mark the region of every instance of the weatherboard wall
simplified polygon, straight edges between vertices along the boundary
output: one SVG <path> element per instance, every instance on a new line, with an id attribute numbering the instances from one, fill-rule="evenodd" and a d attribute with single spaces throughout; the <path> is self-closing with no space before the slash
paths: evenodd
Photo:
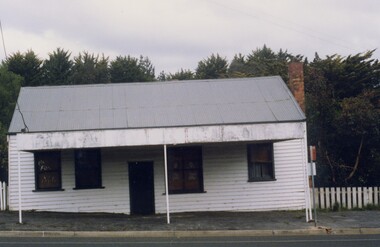
<path id="1" fill-rule="evenodd" d="M 300 209 L 305 207 L 304 166 L 304 157 L 305 149 L 302 139 L 278 142 L 274 144 L 274 152 L 276 181 L 260 182 L 248 182 L 248 175 L 246 143 L 202 144 L 203 154 L 203 172 L 205 193 L 170 195 L 170 212 L 200 211 L 255 211 Z M 45 192 L 32 192 L 35 188 L 34 165 L 33 154 L 28 152 L 20 152 L 22 204 L 22 210 L 74 212 L 93 212 L 130 213 L 129 198 L 128 161 L 154 161 L 154 167 L 155 205 L 156 213 L 166 213 L 164 181 L 163 146 L 152 146 L 150 147 L 111 148 L 102 148 L 102 181 L 105 189 L 75 190 L 74 155 L 73 150 L 62 150 L 62 187 L 65 191 Z M 9 145 L 9 198 L 9 204 L 10 210 L 18 210 L 18 157 L 16 136 L 10 136 Z"/>

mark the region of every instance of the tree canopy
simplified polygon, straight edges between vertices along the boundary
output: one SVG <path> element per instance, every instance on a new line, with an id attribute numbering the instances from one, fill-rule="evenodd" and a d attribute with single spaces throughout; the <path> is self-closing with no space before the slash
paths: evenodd
<path id="1" fill-rule="evenodd" d="M 61 85 L 70 84 L 69 78 L 70 79 L 74 62 L 70 59 L 71 53 L 60 48 L 56 48 L 58 49 L 52 52 L 54 53 L 49 53 L 49 58 L 43 62 L 42 72 L 43 84 L 46 85 Z"/>
<path id="2" fill-rule="evenodd" d="M 74 59 L 74 64 L 72 68 L 72 72 L 69 81 L 70 84 L 89 84 L 106 83 L 110 83 L 110 78 L 108 70 L 108 58 L 104 57 L 104 55 L 100 57 L 97 55 L 91 54 L 87 52 L 80 53 Z"/>
<path id="3" fill-rule="evenodd" d="M 126 82 L 143 82 L 154 81 L 155 77 L 155 72 L 154 67 L 148 57 L 139 56 L 141 57 L 139 59 L 134 57 L 128 56 L 118 56 L 115 60 L 110 62 L 110 70 L 111 82 L 115 83 Z"/>
<path id="4" fill-rule="evenodd" d="M 305 79 L 309 142 L 318 146 L 318 159 L 320 176 L 316 177 L 319 184 L 334 186 L 353 185 L 372 185 L 377 183 L 380 174 L 379 151 L 380 112 L 378 106 L 380 74 L 380 67 L 378 60 L 372 59 L 373 51 L 369 51 L 344 58 L 338 55 L 329 56 L 325 59 L 321 59 L 317 55 L 314 61 L 307 65 L 307 71 Z"/>
<path id="5" fill-rule="evenodd" d="M 0 67 L 0 181 L 6 181 L 7 177 L 8 149 L 6 135 L 11 119 L 15 106 L 15 104 L 19 91 L 22 82 L 24 81 L 22 77 L 15 74 L 7 70 L 3 64 Z"/>
<path id="6" fill-rule="evenodd" d="M 195 73 L 190 70 L 189 69 L 185 70 L 181 68 L 182 69 L 178 71 L 173 74 L 169 73 L 168 77 L 167 75 L 167 80 L 191 80 L 195 79 Z"/>
<path id="7" fill-rule="evenodd" d="M 228 62 L 226 58 L 222 58 L 219 54 L 212 54 L 211 56 L 199 62 L 198 61 L 198 65 L 196 69 L 196 78 L 199 79 L 213 79 L 226 78 L 227 76 Z"/>
<path id="8" fill-rule="evenodd" d="M 22 86 L 38 86 L 42 84 L 42 79 L 41 66 L 42 62 L 32 50 L 30 50 L 23 54 L 19 52 L 13 54 L 4 61 L 3 63 L 7 70 L 21 76 L 23 79 Z"/>

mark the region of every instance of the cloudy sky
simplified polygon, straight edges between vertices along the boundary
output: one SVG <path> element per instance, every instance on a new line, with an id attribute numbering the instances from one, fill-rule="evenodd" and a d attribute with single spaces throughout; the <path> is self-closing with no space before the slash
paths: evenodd
<path id="1" fill-rule="evenodd" d="M 272 0 L 268 1 L 256 0 L 94 0 L 0 0 L 0 16 L 4 37 L 6 51 L 8 55 L 19 51 L 24 52 L 31 48 L 40 58 L 44 58 L 58 47 L 71 51 L 73 57 L 82 51 L 98 54 L 104 53 L 112 59 L 119 55 L 129 55 L 137 57 L 141 55 L 149 57 L 155 67 L 157 75 L 162 70 L 173 73 L 182 68 L 194 70 L 198 62 L 214 53 L 218 53 L 230 61 L 236 53 L 248 54 L 265 44 L 276 52 L 281 48 L 293 54 L 301 54 L 313 59 L 316 51 L 322 57 L 336 53 L 345 56 L 374 49 L 380 48 L 380 0 Z M 0 48 L 0 61 L 5 58 L 4 46 Z M 375 52 L 375 58 L 380 59 L 380 49 Z"/>

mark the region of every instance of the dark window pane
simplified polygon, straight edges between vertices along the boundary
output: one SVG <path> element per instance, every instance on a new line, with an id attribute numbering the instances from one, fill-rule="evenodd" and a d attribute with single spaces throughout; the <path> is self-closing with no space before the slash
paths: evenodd
<path id="1" fill-rule="evenodd" d="M 248 160 L 249 180 L 255 181 L 265 180 L 269 180 L 274 179 L 274 171 L 273 166 L 274 168 L 273 155 L 273 143 L 261 143 L 257 144 L 252 144 L 248 145 Z"/>
<path id="2" fill-rule="evenodd" d="M 202 152 L 201 147 L 174 147 L 168 149 L 168 161 L 169 183 L 169 193 L 184 193 L 199 192 L 203 191 L 202 164 Z"/>
<path id="3" fill-rule="evenodd" d="M 101 181 L 101 164 L 100 149 L 92 149 L 90 150 L 75 150 L 75 165 L 76 187 L 77 189 L 92 188 L 98 188 L 102 186 Z"/>
<path id="4" fill-rule="evenodd" d="M 44 173 L 39 175 L 38 183 L 39 185 L 39 189 L 60 188 L 59 187 L 59 185 L 60 183 L 58 174 L 54 172 L 49 172 L 51 173 Z"/>
<path id="5" fill-rule="evenodd" d="M 268 179 L 269 179 L 273 178 L 272 165 L 270 164 L 263 164 L 261 165 L 262 169 L 262 177 Z"/>
<path id="6" fill-rule="evenodd" d="M 61 159 L 60 152 L 53 152 L 49 151 L 47 152 L 38 152 L 34 154 L 35 160 L 35 179 L 36 177 L 35 184 L 36 190 L 42 190 L 49 189 L 47 190 L 61 189 Z"/>
<path id="7" fill-rule="evenodd" d="M 185 183 L 184 184 L 185 190 L 191 191 L 195 191 L 199 190 L 200 184 L 200 179 L 198 174 L 197 171 L 185 171 L 184 174 Z"/>
<path id="8" fill-rule="evenodd" d="M 187 160 L 189 161 L 184 160 L 184 169 L 198 169 L 200 166 L 200 162 L 196 161 Z"/>
<path id="9" fill-rule="evenodd" d="M 183 189 L 183 183 L 182 176 L 182 172 L 171 172 L 169 176 L 169 187 L 171 191 L 179 191 Z"/>
<path id="10" fill-rule="evenodd" d="M 254 164 L 253 168 L 254 170 L 253 176 L 256 178 L 261 178 L 262 176 L 262 169 L 261 165 L 257 164 Z"/>

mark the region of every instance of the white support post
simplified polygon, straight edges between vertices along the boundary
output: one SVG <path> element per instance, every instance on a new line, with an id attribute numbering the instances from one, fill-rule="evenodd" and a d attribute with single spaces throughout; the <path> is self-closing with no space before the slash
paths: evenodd
<path id="1" fill-rule="evenodd" d="M 307 153 L 307 143 L 306 128 L 306 124 L 305 126 L 305 131 L 304 136 L 302 140 L 302 146 L 303 146 L 302 150 L 304 174 L 304 180 L 305 200 L 305 210 L 306 222 L 309 222 L 311 218 L 312 220 L 311 209 L 311 200 L 310 189 L 308 180 L 307 169 L 308 154 Z"/>
<path id="2" fill-rule="evenodd" d="M 311 168 L 310 166 L 312 180 L 312 184 L 313 200 L 314 217 L 314 222 L 315 228 L 317 225 L 317 214 L 316 210 L 315 195 L 314 177 L 313 166 L 314 163 L 312 155 L 313 149 L 311 145 L 309 150 L 310 152 L 310 160 Z M 311 206 L 310 209 L 311 211 Z"/>
<path id="3" fill-rule="evenodd" d="M 0 181 L 0 211 L 1 211 L 5 210 L 3 206 L 3 197 L 5 201 L 5 197 L 3 195 L 3 182 Z M 5 188 L 4 189 L 5 191 Z"/>
<path id="4" fill-rule="evenodd" d="M 164 158 L 165 176 L 165 188 L 166 202 L 167 220 L 167 224 L 170 224 L 170 215 L 169 198 L 168 180 L 168 174 L 167 157 L 167 148 L 165 143 L 164 148 Z"/>
<path id="5" fill-rule="evenodd" d="M 19 223 L 22 224 L 22 205 L 21 188 L 21 172 L 20 155 L 20 151 L 17 151 L 18 155 L 17 154 L 18 164 L 18 200 L 19 216 Z"/>

